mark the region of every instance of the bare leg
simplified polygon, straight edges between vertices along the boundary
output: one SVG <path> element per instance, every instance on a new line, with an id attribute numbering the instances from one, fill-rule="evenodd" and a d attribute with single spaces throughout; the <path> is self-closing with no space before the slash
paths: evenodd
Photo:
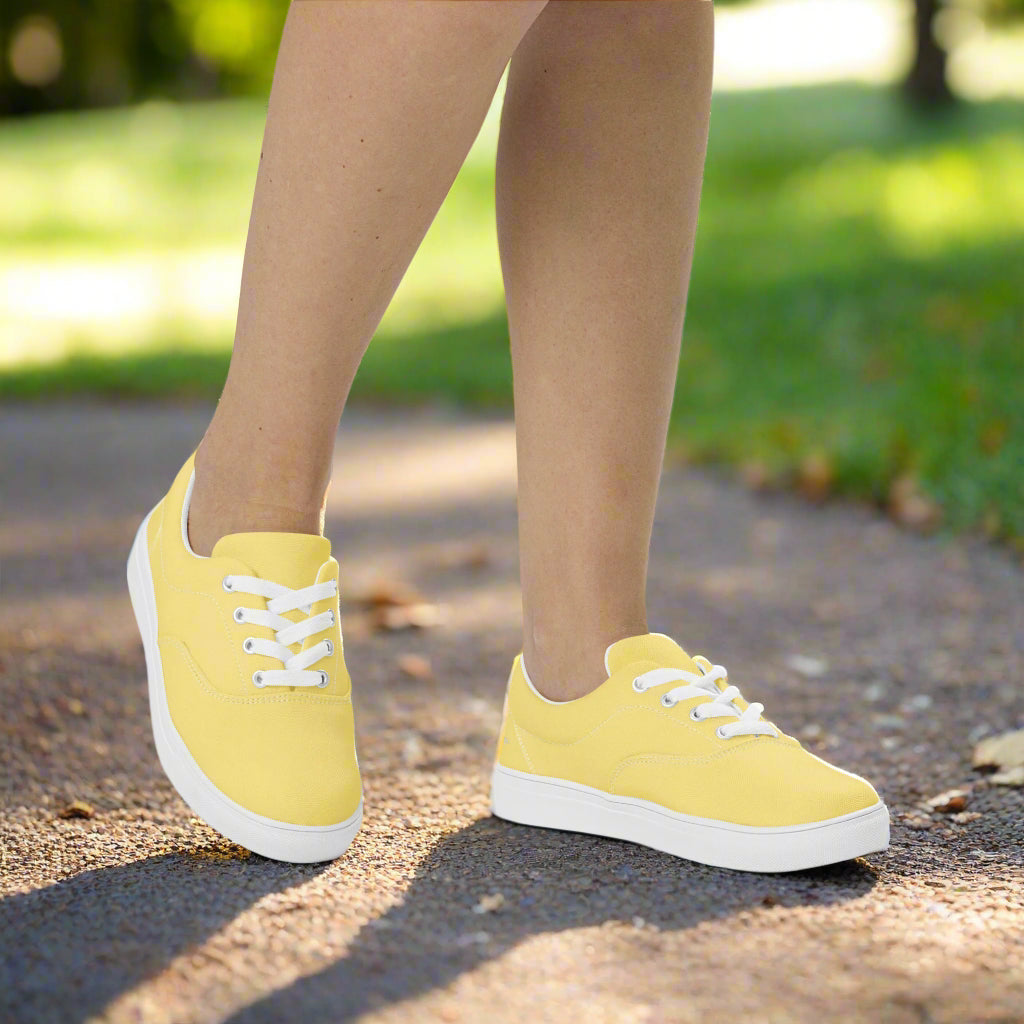
<path id="1" fill-rule="evenodd" d="M 336 3 L 331 0 L 296 0 L 290 10 L 278 58 L 246 247 L 235 345 L 223 395 L 198 453 L 188 533 L 196 552 L 207 555 L 221 535 L 246 529 L 318 533 L 337 425 L 360 359 L 478 131 L 509 56 L 544 5 L 544 0 L 505 2 Z"/>
<path id="2" fill-rule="evenodd" d="M 497 170 L 497 220 L 511 336 L 515 389 L 525 664 L 540 692 L 557 701 L 576 698 L 604 682 L 603 651 L 613 640 L 647 631 L 645 593 L 649 542 L 675 380 L 705 155 L 712 72 L 713 8 L 708 2 L 552 0 L 523 39 L 512 61 L 501 126 Z"/>

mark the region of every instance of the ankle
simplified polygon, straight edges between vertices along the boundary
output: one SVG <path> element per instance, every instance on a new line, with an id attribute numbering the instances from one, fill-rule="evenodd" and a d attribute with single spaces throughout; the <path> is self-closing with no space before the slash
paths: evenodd
<path id="1" fill-rule="evenodd" d="M 598 629 L 584 633 L 567 631 L 560 639 L 549 635 L 543 639 L 526 634 L 523 647 L 523 666 L 534 688 L 547 699 L 560 702 L 577 699 L 588 694 L 605 682 L 607 675 L 604 663 L 604 654 L 610 644 L 622 638 L 647 633 L 648 628 L 645 620 L 637 620 L 616 628 Z"/>
<path id="2" fill-rule="evenodd" d="M 218 539 L 229 534 L 243 532 L 276 532 L 322 534 L 326 487 L 319 488 L 314 484 L 296 486 L 296 480 L 284 481 L 265 473 L 253 472 L 238 463 L 223 465 L 203 451 L 202 445 L 196 456 L 195 480 L 189 507 L 187 528 L 190 545 L 197 555 L 209 556 Z"/>
<path id="3" fill-rule="evenodd" d="M 271 532 L 323 534 L 323 518 L 320 510 L 294 508 L 251 499 L 236 500 L 227 505 L 213 503 L 207 504 L 201 496 L 197 501 L 195 493 L 189 509 L 187 527 L 190 546 L 196 554 L 208 557 L 219 539 L 230 534 L 246 532 Z"/>

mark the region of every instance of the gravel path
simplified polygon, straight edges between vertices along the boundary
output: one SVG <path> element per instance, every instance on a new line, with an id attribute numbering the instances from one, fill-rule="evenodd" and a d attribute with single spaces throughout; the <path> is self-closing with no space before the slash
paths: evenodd
<path id="1" fill-rule="evenodd" d="M 860 508 L 754 495 L 703 471 L 670 468 L 662 485 L 650 587 L 651 624 L 728 666 L 732 679 L 816 752 L 873 779 L 893 812 L 893 846 L 869 860 L 784 876 L 742 874 L 707 868 L 613 841 L 521 828 L 488 817 L 485 788 L 505 677 L 518 643 L 513 430 L 508 420 L 458 419 L 440 413 L 348 415 L 341 431 L 328 529 L 342 566 L 343 624 L 353 678 L 368 815 L 348 855 L 331 865 L 287 866 L 246 854 L 191 817 L 159 771 L 150 735 L 141 653 L 122 577 L 134 529 L 201 434 L 209 408 L 42 406 L 0 411 L 0 1020 L 62 1022 L 451 1021 L 724 1022 L 1005 1022 L 1024 1021 L 1024 790 L 991 785 L 969 767 L 974 740 L 1024 723 L 1024 573 L 1004 554 L 973 542 L 915 538 Z M 358 599 L 376 580 L 412 584 L 445 615 L 441 625 L 418 631 L 381 632 Z M 924 801 L 955 786 L 968 789 L 966 809 L 957 816 L 927 811 Z M 92 817 L 61 817 L 76 800 L 91 805 Z"/>

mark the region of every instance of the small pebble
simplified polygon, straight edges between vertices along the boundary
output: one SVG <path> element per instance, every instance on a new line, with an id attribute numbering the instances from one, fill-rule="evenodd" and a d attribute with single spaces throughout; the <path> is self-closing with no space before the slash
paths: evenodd
<path id="1" fill-rule="evenodd" d="M 827 663 L 822 659 L 795 653 L 786 659 L 786 665 L 794 671 L 808 678 L 814 678 L 822 676 L 827 670 Z"/>
<path id="2" fill-rule="evenodd" d="M 472 910 L 477 914 L 491 913 L 500 910 L 505 904 L 505 898 L 503 894 L 498 891 L 492 894 L 483 896 Z"/>

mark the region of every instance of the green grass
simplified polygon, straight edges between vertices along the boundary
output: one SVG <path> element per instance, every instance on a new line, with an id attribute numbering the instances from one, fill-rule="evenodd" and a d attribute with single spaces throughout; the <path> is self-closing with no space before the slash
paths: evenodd
<path id="1" fill-rule="evenodd" d="M 759 464 L 784 483 L 809 455 L 823 458 L 833 468 L 837 493 L 883 501 L 893 478 L 912 473 L 944 507 L 946 524 L 959 529 L 980 526 L 999 538 L 1024 537 L 1024 104 L 996 103 L 966 107 L 948 120 L 910 118 L 887 92 L 850 85 L 716 96 L 695 267 L 672 428 L 674 446 L 694 460 Z M 244 234 L 263 113 L 258 104 L 217 104 L 183 111 L 158 107 L 0 125 L 0 230 L 21 258 L 109 259 L 139 251 L 184 252 L 211 246 L 240 246 Z M 353 392 L 355 399 L 406 403 L 442 399 L 470 405 L 509 405 L 511 381 L 491 207 L 493 120 L 456 183 L 364 361 Z M 59 357 L 0 364 L 0 397 L 42 398 L 59 394 L 160 397 L 216 395 L 226 367 L 230 325 L 216 324 L 205 329 L 171 318 L 142 336 L 112 341 L 83 336 L 62 347 Z"/>

